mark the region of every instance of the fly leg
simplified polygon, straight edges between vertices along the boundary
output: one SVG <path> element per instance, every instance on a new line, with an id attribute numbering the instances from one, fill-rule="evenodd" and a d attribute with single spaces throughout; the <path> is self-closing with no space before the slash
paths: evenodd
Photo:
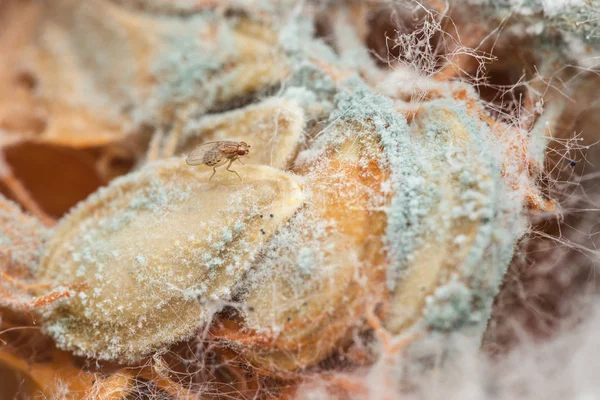
<path id="1" fill-rule="evenodd" d="M 213 167 L 213 173 L 209 179 L 209 181 L 213 178 L 217 171 L 216 168 L 221 166 L 227 163 L 228 160 L 226 159 L 222 159 L 215 162 L 213 162 L 209 164 L 206 164 Z"/>
<path id="2" fill-rule="evenodd" d="M 227 171 L 231 172 L 236 174 L 240 180 L 241 182 L 242 180 L 242 179 L 236 171 L 232 170 L 230 170 L 230 167 L 235 160 L 233 158 L 229 163 L 227 167 L 226 168 Z"/>

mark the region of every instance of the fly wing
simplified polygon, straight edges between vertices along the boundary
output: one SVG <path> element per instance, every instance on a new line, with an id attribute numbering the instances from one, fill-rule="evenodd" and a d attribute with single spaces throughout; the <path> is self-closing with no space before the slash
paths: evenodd
<path id="1" fill-rule="evenodd" d="M 222 156 L 219 147 L 219 142 L 212 142 L 203 144 L 197 147 L 190 153 L 186 159 L 186 163 L 190 165 L 199 165 L 206 164 L 211 165 L 219 161 Z"/>

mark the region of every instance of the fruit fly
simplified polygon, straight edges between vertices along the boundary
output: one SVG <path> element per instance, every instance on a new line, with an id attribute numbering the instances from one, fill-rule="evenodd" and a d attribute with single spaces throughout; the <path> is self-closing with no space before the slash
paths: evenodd
<path id="1" fill-rule="evenodd" d="M 186 162 L 189 165 L 207 165 L 213 167 L 213 173 L 209 179 L 212 179 L 216 172 L 216 168 L 229 162 L 226 170 L 236 174 L 240 180 L 242 180 L 238 173 L 230 168 L 233 162 L 237 160 L 242 163 L 239 158 L 248 155 L 250 146 L 246 142 L 226 141 L 217 141 L 203 144 L 195 148 L 187 157 Z"/>

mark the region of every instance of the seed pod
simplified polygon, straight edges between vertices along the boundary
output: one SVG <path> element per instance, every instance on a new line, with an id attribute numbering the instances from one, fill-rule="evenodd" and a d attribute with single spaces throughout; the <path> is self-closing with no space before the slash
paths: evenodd
<path id="1" fill-rule="evenodd" d="M 69 142 L 84 141 L 90 131 L 84 122 L 98 122 L 96 131 L 110 131 L 111 124 L 119 126 L 129 123 L 167 126 L 171 124 L 180 108 L 190 106 L 199 113 L 212 112 L 237 106 L 264 89 L 279 84 L 289 71 L 285 57 L 276 47 L 277 34 L 262 23 L 244 18 L 216 18 L 211 8 L 201 9 L 190 18 L 182 20 L 176 16 L 141 12 L 118 2 L 107 0 L 92 0 L 86 2 L 59 0 L 50 7 L 43 7 L 43 17 L 33 44 L 29 65 L 38 81 L 38 96 L 52 105 L 49 116 L 48 135 L 59 135 L 65 131 L 70 132 Z M 77 124 L 68 125 L 70 118 L 76 118 Z M 109 41 L 115 46 L 105 46 Z"/>
<path id="2" fill-rule="evenodd" d="M 409 203 L 422 215 L 412 227 L 414 249 L 401 255 L 401 270 L 389 276 L 394 278 L 394 287 L 389 300 L 389 311 L 384 321 L 387 329 L 396 335 L 414 328 L 446 332 L 469 332 L 476 340 L 480 339 L 490 314 L 491 303 L 498 289 L 513 252 L 514 240 L 523 233 L 520 216 L 521 206 L 525 192 L 513 190 L 505 181 L 514 177 L 504 177 L 502 160 L 498 155 L 507 144 L 496 140 L 489 126 L 477 118 L 477 112 L 460 103 L 447 100 L 434 100 L 423 105 L 416 113 L 410 126 L 415 156 L 419 163 L 421 174 L 420 184 Z"/>
<path id="3" fill-rule="evenodd" d="M 236 168 L 244 180 L 241 184 L 234 174 L 221 174 L 209 183 L 210 172 L 199 168 L 191 168 L 180 159 L 148 165 L 138 172 L 117 180 L 82 203 L 63 220 L 44 253 L 38 278 L 80 288 L 73 297 L 47 310 L 44 316 L 44 330 L 55 338 L 59 346 L 90 357 L 131 361 L 176 341 L 188 337 L 230 298 L 232 286 L 240 279 L 259 253 L 266 240 L 293 214 L 303 201 L 302 191 L 295 177 L 265 166 L 241 166 Z M 273 218 L 260 218 L 265 214 L 272 214 Z"/>
<path id="4" fill-rule="evenodd" d="M 2 266 L 6 267 L 5 272 L 18 279 L 30 279 L 34 276 L 41 254 L 44 245 L 49 235 L 50 230 L 45 227 L 37 218 L 23 213 L 16 204 L 12 202 L 0 195 L 0 257 L 5 257 L 0 261 Z"/>
<path id="5" fill-rule="evenodd" d="M 474 332 L 475 340 L 480 337 L 490 311 L 490 306 L 512 253 L 514 239 L 521 233 L 519 216 L 523 192 L 513 192 L 503 179 L 501 160 L 491 150 L 500 146 L 488 126 L 463 104 L 452 100 L 435 100 L 423 106 L 408 125 L 387 101 L 368 93 L 355 92 L 338 96 L 339 108 L 344 114 L 327 133 L 300 157 L 310 160 L 299 172 L 306 174 L 305 185 L 310 193 L 302 210 L 273 238 L 265 250 L 265 256 L 238 288 L 240 298 L 250 306 L 240 318 L 227 321 L 213 331 L 264 373 L 280 373 L 313 366 L 344 345 L 354 329 L 365 329 L 363 318 L 370 307 L 382 304 L 380 317 L 390 333 L 400 335 L 414 329 L 447 332 Z"/>
<path id="6" fill-rule="evenodd" d="M 17 205 L 0 195 L 0 307 L 8 306 L 14 309 L 27 308 L 29 303 L 33 298 L 28 290 L 30 286 L 36 284 L 35 275 L 44 246 L 51 232 L 37 218 L 23 213 Z"/>
<path id="7" fill-rule="evenodd" d="M 387 199 L 379 191 L 385 176 L 378 163 L 379 146 L 375 143 L 375 137 L 356 132 L 356 136 L 304 168 L 305 184 L 310 191 L 306 204 L 272 239 L 264 251 L 264 257 L 256 264 L 246 280 L 237 287 L 241 298 L 246 305 L 241 319 L 225 321 L 214 329 L 214 333 L 243 355 L 251 364 L 262 369 L 263 373 L 275 373 L 294 370 L 313 365 L 329 355 L 336 346 L 347 343 L 353 328 L 360 328 L 366 309 L 384 298 L 386 262 L 382 238 L 386 227 L 386 216 L 382 209 Z M 344 128 L 351 132 L 353 127 L 347 124 Z"/>

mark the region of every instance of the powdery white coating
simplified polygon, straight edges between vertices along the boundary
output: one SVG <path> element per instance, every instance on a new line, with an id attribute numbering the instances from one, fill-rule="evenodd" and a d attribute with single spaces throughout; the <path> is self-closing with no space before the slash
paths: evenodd
<path id="1" fill-rule="evenodd" d="M 383 296 L 385 260 L 381 239 L 385 229 L 385 215 L 382 210 L 385 197 L 379 194 L 381 172 L 372 156 L 379 151 L 374 136 L 356 130 L 356 140 L 349 140 L 310 163 L 303 172 L 307 195 L 304 207 L 272 237 L 262 256 L 237 289 L 237 297 L 246 304 L 243 311 L 243 331 L 250 338 L 243 343 L 232 343 L 251 363 L 273 370 L 292 370 L 313 364 L 326 357 L 339 342 L 343 341 L 353 327 L 359 327 L 366 307 L 372 301 Z M 332 130 L 346 134 L 355 128 L 350 124 L 341 124 Z M 263 338 L 273 337 L 274 343 L 265 343 Z"/>
<path id="2" fill-rule="evenodd" d="M 234 34 L 231 26 L 226 20 L 218 19 L 211 11 L 195 15 L 178 27 L 175 23 L 181 24 L 180 19 L 173 19 L 170 24 L 165 27 L 165 40 L 167 44 L 162 53 L 156 57 L 152 66 L 152 73 L 159 78 L 156 94 L 158 102 L 172 102 L 179 103 L 204 94 L 202 101 L 210 104 L 212 99 L 204 97 L 209 94 L 202 87 L 212 75 L 216 75 L 227 62 L 234 62 L 236 53 Z M 182 34 L 183 30 L 195 32 L 195 35 Z M 209 35 L 214 36 L 214 40 L 201 40 Z M 164 23 L 170 21 L 165 18 L 160 22 Z"/>
<path id="3" fill-rule="evenodd" d="M 188 337 L 220 307 L 219 302 L 230 300 L 230 288 L 240 279 L 259 253 L 262 245 L 301 205 L 303 197 L 300 186 L 294 177 L 268 167 L 242 166 L 237 168 L 244 180 L 241 184 L 235 175 L 226 172 L 209 182 L 210 173 L 200 168 L 191 168 L 179 159 L 148 165 L 138 172 L 116 180 L 81 204 L 62 221 L 44 254 L 38 277 L 78 288 L 79 295 L 60 302 L 44 312 L 44 329 L 55 338 L 59 346 L 73 350 L 78 354 L 104 359 L 117 359 L 132 361 L 181 339 Z M 269 219 L 260 218 L 264 213 L 275 215 Z"/>
<path id="4" fill-rule="evenodd" d="M 541 0 L 542 6 L 545 14 L 551 16 L 555 16 L 563 12 L 568 12 L 570 8 L 575 8 L 577 7 L 582 8 L 588 5 L 589 2 L 585 0 Z"/>
<path id="5" fill-rule="evenodd" d="M 165 26 L 169 39 L 167 43 L 155 57 L 151 69 L 158 82 L 153 86 L 146 105 L 137 109 L 135 119 L 141 122 L 147 120 L 154 121 L 156 113 L 168 119 L 175 117 L 180 119 L 217 111 L 238 101 L 245 102 L 248 98 L 279 84 L 288 74 L 288 65 L 283 53 L 276 47 L 276 34 L 266 25 L 243 18 L 218 18 L 209 11 L 194 16 L 182 26 Z M 197 34 L 182 34 L 182 30 L 192 30 Z M 177 17 L 170 21 L 176 24 L 181 23 Z M 176 115 L 183 111 L 185 115 Z"/>
<path id="6" fill-rule="evenodd" d="M 247 306 L 243 311 L 243 345 L 232 343 L 250 362 L 271 370 L 289 370 L 316 363 L 328 354 L 333 345 L 341 343 L 352 328 L 360 328 L 364 303 L 382 301 L 385 281 L 390 292 L 389 315 L 385 322 L 391 333 L 400 334 L 415 324 L 432 331 L 469 333 L 478 341 L 487 321 L 492 301 L 511 257 L 515 241 L 523 232 L 520 216 L 523 193 L 513 193 L 503 180 L 501 160 L 495 154 L 502 145 L 489 128 L 465 102 L 443 98 L 424 103 L 409 125 L 390 99 L 372 92 L 358 80 L 350 79 L 344 83 L 353 89 L 340 88 L 334 99 L 336 106 L 325 129 L 317 135 L 310 148 L 299 154 L 307 190 L 306 206 L 272 238 L 261 258 L 235 292 Z M 353 225 L 360 230 L 359 216 L 366 213 L 370 231 L 385 252 L 387 261 L 362 259 L 363 246 L 370 246 L 366 237 L 355 243 L 350 237 L 344 238 L 344 212 L 323 211 L 341 204 L 354 213 Z M 375 184 L 361 186 L 353 181 L 354 173 L 367 178 L 373 162 L 381 172 Z M 336 173 L 336 162 L 350 163 L 356 171 Z M 387 216 L 382 226 L 374 222 L 383 211 Z M 365 202 L 355 201 L 363 195 L 370 199 Z M 325 196 L 333 196 L 329 201 L 320 201 Z"/>
<path id="7" fill-rule="evenodd" d="M 2 275 L 0 279 L 0 307 L 9 307 L 14 310 L 21 311 L 29 309 L 35 300 L 25 285 L 33 285 L 37 283 L 45 283 L 36 280 L 36 275 L 43 250 L 53 230 L 46 228 L 36 217 L 23 213 L 18 205 L 7 199 L 0 193 L 0 271 Z M 0 320 L 2 316 L 0 312 Z"/>
<path id="8" fill-rule="evenodd" d="M 351 81 L 352 90 L 341 91 L 336 97 L 337 110 L 331 116 L 330 121 L 351 123 L 358 128 L 345 134 L 337 130 L 325 134 L 304 157 L 318 156 L 320 149 L 337 145 L 360 132 L 374 132 L 381 142 L 384 151 L 370 156 L 378 161 L 382 168 L 390 171 L 390 179 L 382 184 L 382 192 L 391 195 L 391 201 L 385 209 L 388 216 L 385 240 L 388 258 L 387 277 L 388 288 L 397 294 L 397 309 L 389 323 L 391 331 L 397 331 L 421 313 L 420 301 L 412 303 L 427 293 L 433 294 L 428 303 L 428 317 L 425 322 L 431 328 L 443 330 L 450 324 L 454 330 L 476 326 L 479 335 L 483 330 L 492 301 L 512 254 L 515 240 L 524 232 L 520 222 L 520 210 L 523 193 L 512 194 L 502 178 L 502 167 L 495 150 L 502 146 L 492 134 L 490 128 L 467 110 L 466 104 L 455 100 L 435 100 L 423 103 L 418 115 L 409 126 L 397 112 L 394 103 L 386 97 L 375 94 L 358 82 Z M 469 290 L 468 298 L 449 305 L 473 305 L 472 318 L 455 319 L 447 310 L 445 297 L 436 302 L 434 290 L 449 279 L 448 272 L 458 270 L 462 282 Z M 439 261 L 439 271 L 427 278 L 427 268 L 432 268 L 438 261 L 430 258 L 434 254 L 444 254 L 443 249 L 448 249 L 448 259 Z M 463 243 L 451 245 L 446 242 L 463 233 L 470 238 Z M 413 277 L 409 286 L 404 282 L 409 265 Z"/>
<path id="9" fill-rule="evenodd" d="M 593 63 L 593 59 L 598 56 L 598 51 L 589 47 L 600 42 L 600 0 L 464 0 L 456 2 L 456 7 L 468 7 L 473 10 L 473 4 L 479 7 L 482 16 L 489 17 L 496 23 L 500 21 L 509 22 L 504 29 L 510 35 L 521 37 L 533 37 L 536 49 L 534 54 L 541 64 L 548 62 L 547 58 L 554 59 L 564 55 L 569 56 L 575 63 L 584 60 L 584 64 Z"/>
<path id="10" fill-rule="evenodd" d="M 485 123 L 463 102 L 447 99 L 427 101 L 409 125 L 389 98 L 374 93 L 356 78 L 349 78 L 343 85 L 333 99 L 336 106 L 325 129 L 317 135 L 310 148 L 299 154 L 308 192 L 306 206 L 273 237 L 261 260 L 237 290 L 250 311 L 244 312 L 244 325 L 250 335 L 276 337 L 276 348 L 256 346 L 241 350 L 251 361 L 271 369 L 290 369 L 305 365 L 309 358 L 314 363 L 326 355 L 329 347 L 353 326 L 342 321 L 349 315 L 359 326 L 357 298 L 376 303 L 377 295 L 364 287 L 377 288 L 385 275 L 388 289 L 392 291 L 390 319 L 386 323 L 392 332 L 399 333 L 414 322 L 439 331 L 474 331 L 477 339 L 483 330 L 491 304 L 512 253 L 515 241 L 523 232 L 519 227 L 522 193 L 512 193 L 503 180 L 501 163 L 494 150 L 502 146 Z M 332 202 L 319 203 L 319 197 L 335 194 L 336 200 L 358 214 L 386 212 L 387 218 L 380 234 L 373 234 L 376 224 L 371 227 L 371 235 L 383 237 L 387 259 L 381 271 L 360 257 L 361 245 L 340 251 L 342 243 L 354 243 L 349 239 L 341 239 L 340 220 L 322 213 Z M 333 160 L 344 160 L 360 170 L 375 162 L 386 177 L 372 187 L 355 186 L 349 173 L 336 174 L 331 168 Z M 334 334 L 326 334 L 320 319 L 326 319 L 339 330 Z M 368 196 L 368 203 L 355 202 L 360 193 Z M 432 258 L 433 254 L 442 255 L 442 259 Z"/>
<path id="11" fill-rule="evenodd" d="M 314 23 L 311 19 L 301 15 L 293 15 L 288 22 L 281 28 L 278 38 L 279 45 L 285 53 L 291 67 L 291 73 L 285 83 L 285 90 L 282 95 L 285 99 L 290 99 L 298 103 L 305 111 L 307 118 L 316 119 L 327 119 L 329 114 L 334 108 L 333 99 L 339 88 L 338 83 L 322 69 L 323 65 L 330 65 L 334 67 L 339 67 L 339 61 L 334 51 L 320 40 L 314 39 Z"/>
<path id="12" fill-rule="evenodd" d="M 592 70 L 597 68 L 598 64 L 598 59 L 600 59 L 600 49 L 595 46 L 589 46 L 580 36 L 570 33 L 564 34 L 565 47 L 564 52 L 568 58 L 573 60 L 580 66 L 584 68 L 588 68 Z M 599 29 L 598 35 L 600 35 L 600 27 Z"/>
<path id="13" fill-rule="evenodd" d="M 0 193 L 0 264 L 4 272 L 8 272 L 23 279 L 28 279 L 34 276 L 37 270 L 42 251 L 46 242 L 50 237 L 52 230 L 44 226 L 37 218 L 27 215 L 22 212 L 17 204 L 7 199 Z"/>
<path id="14" fill-rule="evenodd" d="M 200 2 L 196 0 L 171 0 L 167 2 L 163 0 L 111 0 L 124 6 L 147 12 L 170 15 L 189 15 L 205 11 L 208 7 L 213 6 L 218 12 L 226 8 L 230 8 L 242 10 L 252 10 L 260 14 L 273 15 L 281 11 L 281 7 L 288 7 L 293 4 L 286 4 L 290 1 L 280 1 L 274 2 L 270 1 L 244 0 L 233 0 Z"/>
<path id="15" fill-rule="evenodd" d="M 296 268 L 300 271 L 301 274 L 308 276 L 313 272 L 321 265 L 323 260 L 318 260 L 315 250 L 309 247 L 304 247 L 299 250 L 297 258 L 295 264 Z"/>
<path id="16" fill-rule="evenodd" d="M 437 220 L 428 215 L 433 228 L 446 227 L 445 238 L 440 239 L 453 249 L 448 266 L 449 270 L 439 275 L 436 281 L 437 290 L 428 299 L 424 312 L 426 323 L 429 327 L 438 330 L 456 330 L 473 328 L 477 335 L 481 334 L 485 326 L 493 300 L 512 255 L 515 243 L 524 231 L 521 209 L 524 193 L 515 191 L 508 187 L 502 175 L 502 166 L 497 150 L 505 146 L 493 136 L 489 127 L 480 121 L 459 102 L 447 100 L 437 100 L 425 105 L 416 120 L 428 139 L 417 148 L 435 152 L 425 156 L 432 168 L 441 169 L 445 163 L 451 177 L 452 186 L 443 189 L 445 200 L 452 207 L 441 214 L 442 220 Z M 458 243 L 453 240 L 460 235 L 464 235 Z M 434 178 L 427 182 L 437 182 Z"/>
<path id="17" fill-rule="evenodd" d="M 371 193 L 373 209 L 387 212 L 387 226 L 384 238 L 388 261 L 386 273 L 388 289 L 394 291 L 405 276 L 407 267 L 418 263 L 419 252 L 426 243 L 438 243 L 448 249 L 457 248 L 456 256 L 439 265 L 440 271 L 436 272 L 416 296 L 423 304 L 406 304 L 414 318 L 424 312 L 428 316 L 421 321 L 428 327 L 442 331 L 475 328 L 477 337 L 484 328 L 492 301 L 512 254 L 515 240 L 524 232 L 519 222 L 522 193 L 511 193 L 502 179 L 500 161 L 494 149 L 503 146 L 492 134 L 488 126 L 467 110 L 465 103 L 454 100 L 435 100 L 426 105 L 423 114 L 427 116 L 409 127 L 391 99 L 373 92 L 360 80 L 355 77 L 336 83 L 318 67 L 304 59 L 296 68 L 292 83 L 299 83 L 285 92 L 305 105 L 316 100 L 329 110 L 328 123 L 308 149 L 300 153 L 296 164 L 319 166 L 327 170 L 325 160 L 329 151 L 342 148 L 349 141 L 357 143 L 367 139 L 380 141 L 383 151 L 376 147 L 361 152 L 357 162 L 365 166 L 370 162 L 377 162 L 382 170 L 389 171 L 389 178 L 381 183 L 380 193 Z M 302 215 L 310 215 L 306 209 L 272 240 L 272 249 L 259 268 L 250 275 L 243 293 L 250 293 L 245 299 L 254 311 L 260 303 L 260 312 L 249 313 L 245 318 L 248 327 L 257 332 L 274 334 L 280 338 L 279 344 L 303 337 L 310 341 L 309 329 L 319 330 L 316 324 L 290 334 L 286 326 L 296 325 L 307 318 L 312 319 L 350 308 L 352 296 L 330 310 L 326 306 L 316 314 L 311 302 L 319 304 L 318 294 L 310 296 L 301 288 L 312 287 L 312 279 L 324 281 L 335 275 L 335 265 L 325 257 L 323 248 L 331 237 L 329 224 L 336 221 L 329 219 L 324 226 L 310 222 L 302 229 Z M 460 271 L 462 290 L 452 296 L 436 295 L 454 291 L 443 288 L 451 270 Z M 286 363 L 276 351 L 270 356 L 253 349 L 259 363 Z M 316 240 L 312 242 L 310 254 L 295 232 L 309 230 Z M 301 56 L 303 49 L 302 45 L 291 41 L 289 52 Z M 289 349 L 289 355 L 297 365 L 302 365 L 300 358 Z M 473 230 L 462 235 L 460 228 L 466 222 Z M 363 267 L 357 259 L 353 264 L 359 277 Z M 271 298 L 276 307 L 264 305 L 264 298 Z M 389 321 L 393 332 L 403 324 Z M 321 260 L 320 269 L 314 269 L 314 259 Z M 453 233 L 464 238 L 460 243 L 454 241 Z M 397 305 L 401 311 L 404 307 L 402 295 Z M 328 189 L 343 192 L 344 188 L 332 186 Z M 287 285 L 296 288 L 294 293 L 284 289 Z M 436 252 L 435 245 L 423 253 Z M 310 276 L 304 272 L 309 268 L 314 271 Z M 429 293 L 430 297 L 426 305 L 424 298 Z M 470 316 L 462 319 L 467 309 Z M 282 268 L 289 272 L 279 275 Z M 413 295 L 407 292 L 405 299 Z"/>
<path id="18" fill-rule="evenodd" d="M 180 31 L 165 23 L 169 17 L 156 19 L 165 29 L 167 41 L 151 68 L 151 75 L 160 78 L 144 106 L 135 108 L 139 122 L 159 118 L 157 126 L 173 117 L 153 113 L 168 104 L 167 111 L 192 122 L 185 126 L 186 139 L 201 129 L 211 129 L 223 121 L 240 118 L 230 126 L 242 127 L 243 112 L 258 109 L 265 104 L 198 120 L 197 115 L 235 105 L 235 100 L 285 76 L 281 99 L 301 106 L 305 119 L 328 122 L 298 159 L 305 175 L 307 204 L 282 228 L 254 232 L 268 244 L 253 246 L 243 240 L 248 231 L 256 228 L 254 220 L 226 221 L 224 228 L 205 215 L 209 222 L 198 219 L 194 184 L 153 176 L 150 169 L 140 193 L 122 193 L 128 204 L 108 203 L 110 216 L 94 215 L 81 224 L 79 237 L 61 239 L 68 244 L 56 265 L 69 265 L 69 271 L 88 285 L 78 295 L 48 312 L 46 328 L 66 347 L 102 358 L 133 358 L 182 337 L 202 323 L 205 310 L 200 305 L 186 314 L 179 311 L 198 299 L 229 300 L 234 283 L 237 296 L 252 307 L 242 310 L 248 332 L 272 335 L 293 355 L 297 349 L 317 348 L 299 355 L 312 362 L 323 357 L 352 327 L 360 325 L 365 303 L 383 300 L 384 294 L 402 292 L 412 265 L 420 275 L 419 252 L 429 243 L 426 254 L 457 254 L 442 263 L 427 285 L 419 285 L 417 313 L 426 327 L 441 331 L 460 330 L 473 324 L 480 327 L 489 313 L 489 306 L 512 252 L 512 244 L 522 231 L 514 221 L 519 213 L 519 202 L 505 201 L 508 191 L 501 179 L 499 160 L 492 155 L 497 144 L 486 125 L 468 111 L 464 103 L 454 100 L 431 102 L 424 107 L 423 117 L 408 125 L 397 102 L 375 93 L 355 76 L 338 81 L 339 60 L 331 49 L 312 38 L 311 19 L 298 16 L 279 33 L 279 47 L 274 33 L 235 18 L 227 20 L 208 13 L 191 17 L 183 27 L 201 35 L 217 34 L 217 39 L 205 43 L 192 34 L 182 41 L 169 41 L 167 36 Z M 242 214 L 277 221 L 279 213 L 260 213 L 250 206 L 254 198 L 247 193 L 239 193 L 239 202 L 219 203 L 232 215 Z M 335 215 L 341 204 L 364 219 L 353 236 L 341 228 L 350 217 Z M 281 50 L 289 62 L 274 63 L 272 76 L 256 67 L 270 64 L 272 52 L 278 57 Z M 373 261 L 361 254 L 370 244 L 388 259 Z M 268 78 L 255 84 L 251 73 L 245 85 L 237 78 L 248 69 Z M 130 281 L 147 292 L 149 301 L 140 301 L 138 290 L 126 290 Z M 106 328 L 111 321 L 140 316 L 119 326 Z M 285 359 L 269 360 L 269 347 L 259 362 L 287 363 Z M 400 299 L 392 297 L 392 306 L 411 308 Z M 197 229 L 206 235 L 179 236 L 183 232 Z M 131 177 L 112 187 L 136 185 Z M 254 268 L 243 283 L 238 281 L 251 264 Z M 262 249 L 259 261 L 246 253 Z M 372 216 L 382 217 L 383 223 L 372 225 Z M 135 336 L 137 349 L 124 341 Z M 211 190 L 210 198 L 218 199 L 222 193 Z M 238 66 L 238 56 L 252 61 Z M 304 365 L 302 360 L 294 359 L 292 367 Z M 458 226 L 473 228 L 463 233 Z M 152 251 L 165 254 L 152 258 Z M 88 329 L 78 338 L 79 329 Z"/>
<path id="19" fill-rule="evenodd" d="M 447 284 L 436 289 L 432 295 L 426 298 L 426 306 L 423 312 L 423 317 L 428 325 L 435 327 L 440 330 L 451 330 L 459 328 L 463 328 L 473 322 L 480 323 L 478 313 L 473 310 L 473 295 L 471 290 L 461 282 L 454 280 Z"/>
<path id="20" fill-rule="evenodd" d="M 588 7 L 592 3 L 588 0 L 502 0 L 498 1 L 482 0 L 469 0 L 470 3 L 481 6 L 488 4 L 492 4 L 499 8 L 511 8 L 513 11 L 523 15 L 531 15 L 538 12 L 542 12 L 549 17 L 554 17 L 561 13 L 567 12 L 571 9 Z"/>
<path id="21" fill-rule="evenodd" d="M 389 289 L 393 289 L 399 276 L 403 261 L 414 246 L 415 234 L 418 230 L 418 214 L 422 213 L 419 207 L 427 207 L 427 202 L 418 202 L 418 207 L 404 207 L 417 193 L 415 192 L 421 184 L 419 173 L 419 160 L 413 156 L 412 141 L 409 135 L 408 126 L 404 117 L 395 110 L 391 99 L 373 93 L 359 80 L 351 80 L 349 84 L 357 88 L 352 91 L 348 90 L 340 92 L 336 97 L 337 110 L 330 115 L 330 121 L 351 121 L 358 126 L 358 131 L 367 134 L 378 135 L 385 152 L 376 152 L 370 156 L 379 162 L 383 168 L 391 170 L 391 179 L 384 187 L 384 191 L 393 193 L 391 203 L 386 210 L 388 216 L 387 233 L 384 239 L 388 246 L 388 257 L 390 264 L 387 270 Z M 345 131 L 340 135 L 329 138 L 329 142 L 335 144 L 347 139 L 352 132 Z M 415 224 L 412 229 L 407 229 L 409 224 Z"/>
<path id="22" fill-rule="evenodd" d="M 61 105 L 87 111 L 98 119 L 110 121 L 128 131 L 150 126 L 164 129 L 175 121 L 193 113 L 201 114 L 228 106 L 280 83 L 287 76 L 288 67 L 285 58 L 276 45 L 276 35 L 265 23 L 240 16 L 223 18 L 219 11 L 209 7 L 185 17 L 175 14 L 146 13 L 110 0 L 93 0 L 82 2 L 71 0 L 59 0 L 44 8 L 44 17 L 39 27 L 30 67 L 39 79 L 38 93 L 42 97 L 60 101 Z"/>

